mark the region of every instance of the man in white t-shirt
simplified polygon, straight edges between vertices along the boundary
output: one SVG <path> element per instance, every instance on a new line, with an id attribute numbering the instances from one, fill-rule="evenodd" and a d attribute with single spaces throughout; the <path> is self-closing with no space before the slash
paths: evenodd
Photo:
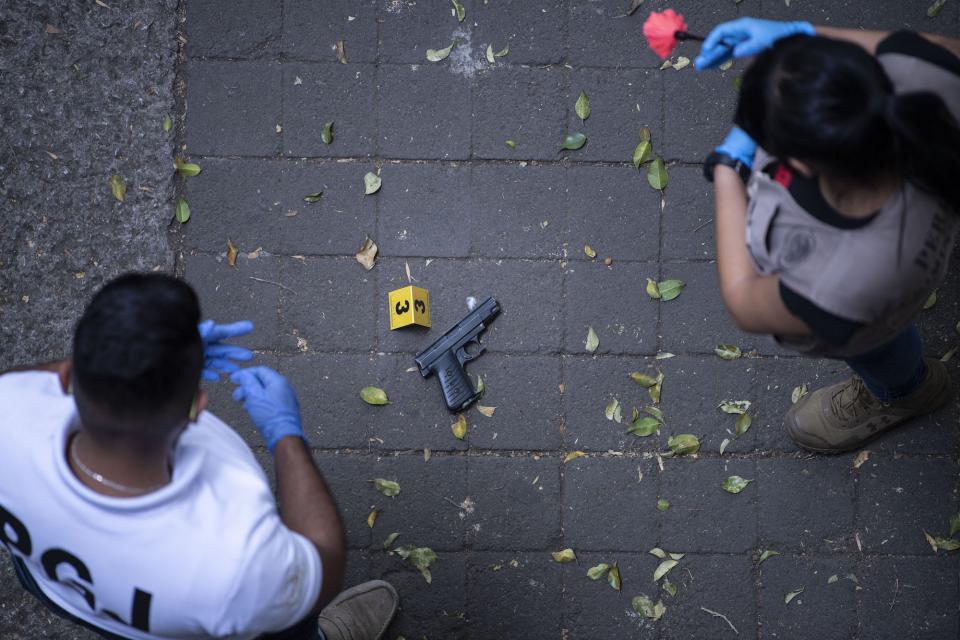
<path id="1" fill-rule="evenodd" d="M 132 639 L 188 638 L 369 640 L 381 638 L 396 610 L 397 594 L 386 582 L 372 581 L 341 593 L 345 561 L 344 533 L 337 509 L 304 441 L 296 395 L 284 377 L 265 367 L 240 369 L 234 360 L 250 360 L 250 351 L 222 341 L 253 330 L 249 322 L 220 325 L 200 321 L 199 302 L 189 285 L 166 276 L 130 274 L 108 284 L 93 298 L 75 329 L 72 359 L 9 372 L 0 377 L 0 402 L 5 414 L 0 426 L 0 537 L 25 588 L 56 612 L 109 638 Z M 250 449 L 230 427 L 206 411 L 207 394 L 199 388 L 199 378 L 216 379 L 219 372 L 230 372 L 236 391 L 274 458 L 280 507 L 279 513 L 264 473 Z"/>

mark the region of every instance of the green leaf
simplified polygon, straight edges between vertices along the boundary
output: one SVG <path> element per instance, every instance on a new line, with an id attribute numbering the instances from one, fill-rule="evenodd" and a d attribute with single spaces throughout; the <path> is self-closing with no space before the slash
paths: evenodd
<path id="1" fill-rule="evenodd" d="M 667 500 L 663 499 L 659 499 L 657 503 L 657 509 L 661 511 L 665 511 L 669 509 L 670 504 Z"/>
<path id="2" fill-rule="evenodd" d="M 936 553 L 938 550 L 953 551 L 960 549 L 960 539 L 940 537 L 941 536 L 933 536 L 924 531 L 924 534 L 928 542 Z"/>
<path id="3" fill-rule="evenodd" d="M 791 393 L 791 400 L 792 404 L 796 404 L 799 400 L 806 396 L 808 392 L 808 388 L 806 383 L 805 383 L 794 388 Z"/>
<path id="4" fill-rule="evenodd" d="M 189 205 L 183 198 L 179 198 L 176 204 L 175 213 L 176 220 L 182 224 L 187 222 L 191 218 L 191 213 Z"/>
<path id="5" fill-rule="evenodd" d="M 732 414 L 742 414 L 748 411 L 752 404 L 749 400 L 723 400 L 718 406 L 719 409 L 725 413 Z"/>
<path id="6" fill-rule="evenodd" d="M 658 547 L 654 547 L 647 552 L 662 560 L 667 558 L 669 554 L 662 549 Z"/>
<path id="7" fill-rule="evenodd" d="M 576 561 L 576 556 L 574 550 L 569 548 L 559 551 L 552 552 L 552 556 L 554 561 L 558 563 L 567 563 L 571 562 Z"/>
<path id="8" fill-rule="evenodd" d="M 615 561 L 610 568 L 607 577 L 607 581 L 610 587 L 620 592 L 622 585 L 619 569 Z"/>
<path id="9" fill-rule="evenodd" d="M 611 566 L 605 563 L 602 563 L 588 569 L 587 573 L 588 577 L 593 580 L 597 580 L 601 578 L 609 569 Z"/>
<path id="10" fill-rule="evenodd" d="M 564 139 L 561 148 L 563 150 L 577 150 L 583 147 L 587 140 L 587 138 L 583 133 L 576 132 L 568 135 Z"/>
<path id="11" fill-rule="evenodd" d="M 668 185 L 668 174 L 662 157 L 657 156 L 654 160 L 648 167 L 647 179 L 649 184 L 655 189 L 662 190 Z"/>
<path id="12" fill-rule="evenodd" d="M 684 68 L 690 64 L 690 59 L 684 56 L 678 56 L 677 61 L 672 65 L 675 70 L 680 70 Z"/>
<path id="13" fill-rule="evenodd" d="M 665 579 L 661 584 L 661 588 L 670 595 L 676 597 L 678 590 L 677 586 L 670 582 L 669 579 Z"/>
<path id="14" fill-rule="evenodd" d="M 648 389 L 648 393 L 651 399 L 655 404 L 659 404 L 661 399 L 662 385 L 664 378 L 664 374 L 659 371 L 656 380 L 656 384 Z"/>
<path id="15" fill-rule="evenodd" d="M 732 78 L 732 84 L 735 91 L 739 93 L 741 89 L 742 83 L 742 75 L 737 75 Z"/>
<path id="16" fill-rule="evenodd" d="M 304 196 L 303 201 L 309 203 L 314 203 L 319 202 L 323 194 L 323 190 L 315 193 Z"/>
<path id="17" fill-rule="evenodd" d="M 494 52 L 493 52 L 492 44 L 487 46 L 486 53 L 486 57 L 487 61 L 491 64 L 495 64 Z"/>
<path id="18" fill-rule="evenodd" d="M 787 593 L 784 598 L 784 603 L 788 604 L 797 596 L 803 593 L 805 589 L 805 586 L 801 586 Z"/>
<path id="19" fill-rule="evenodd" d="M 173 124 L 172 117 L 168 114 L 166 114 L 163 119 L 162 123 L 162 127 L 164 132 L 170 132 L 172 128 Z"/>
<path id="20" fill-rule="evenodd" d="M 662 411 L 656 407 L 649 406 L 642 409 L 647 413 L 655 418 L 662 424 L 664 419 Z"/>
<path id="21" fill-rule="evenodd" d="M 732 360 L 739 359 L 742 355 L 741 349 L 737 345 L 727 344 L 719 344 L 714 350 L 716 355 L 722 359 L 727 360 Z"/>
<path id="22" fill-rule="evenodd" d="M 764 550 L 759 557 L 758 564 L 760 564 L 771 557 L 781 555 L 780 552 L 773 550 Z"/>
<path id="23" fill-rule="evenodd" d="M 646 416 L 633 421 L 626 431 L 629 434 L 640 437 L 647 437 L 657 432 L 661 425 L 660 421 L 652 417 Z"/>
<path id="24" fill-rule="evenodd" d="M 426 51 L 426 57 L 428 61 L 435 62 L 439 62 L 447 58 L 458 43 L 455 38 L 451 45 L 445 48 L 437 50 L 428 48 Z"/>
<path id="25" fill-rule="evenodd" d="M 678 565 L 678 561 L 671 558 L 662 561 L 655 570 L 653 575 L 653 579 L 655 582 L 664 576 L 675 567 Z"/>
<path id="26" fill-rule="evenodd" d="M 927 10 L 927 16 L 932 18 L 938 16 L 946 2 L 946 0 L 935 0 L 931 6 Z"/>
<path id="27" fill-rule="evenodd" d="M 739 415 L 736 422 L 735 427 L 735 432 L 738 437 L 743 435 L 750 427 L 752 423 L 752 419 L 750 415 L 745 413 Z"/>
<path id="28" fill-rule="evenodd" d="M 381 188 L 382 182 L 381 177 L 372 172 L 369 172 L 364 175 L 364 194 L 368 195 L 376 193 Z"/>
<path id="29" fill-rule="evenodd" d="M 661 299 L 664 301 L 669 301 L 677 298 L 685 287 L 685 282 L 677 279 L 668 279 L 657 284 Z"/>
<path id="30" fill-rule="evenodd" d="M 591 353 L 595 352 L 599 345 L 599 339 L 597 335 L 592 326 L 591 325 L 588 329 L 587 337 L 585 343 L 585 347 L 587 351 Z"/>
<path id="31" fill-rule="evenodd" d="M 621 406 L 617 398 L 613 398 L 608 404 L 605 409 L 605 415 L 607 419 L 619 423 L 622 421 Z"/>
<path id="32" fill-rule="evenodd" d="M 393 532 L 386 537 L 383 542 L 383 548 L 386 549 L 390 548 L 399 536 L 401 534 L 398 532 Z"/>
<path id="33" fill-rule="evenodd" d="M 437 559 L 437 555 L 432 549 L 425 547 L 420 548 L 409 545 L 404 548 L 404 554 L 399 554 L 416 567 L 421 573 L 428 584 L 432 582 L 432 577 L 429 568 Z"/>
<path id="34" fill-rule="evenodd" d="M 640 140 L 649 142 L 652 140 L 651 135 L 650 129 L 645 126 L 640 129 L 639 136 Z"/>
<path id="35" fill-rule="evenodd" d="M 494 54 L 496 58 L 497 57 L 503 57 L 509 54 L 509 44 L 502 49 Z"/>
<path id="36" fill-rule="evenodd" d="M 480 396 L 484 395 L 485 389 L 485 382 L 482 376 L 478 374 L 477 379 L 477 383 L 475 388 L 475 392 Z"/>
<path id="37" fill-rule="evenodd" d="M 745 479 L 737 475 L 733 475 L 725 479 L 721 485 L 721 488 L 732 494 L 738 494 L 753 480 Z"/>
<path id="38" fill-rule="evenodd" d="M 178 174 L 184 177 L 193 177 L 201 173 L 201 168 L 198 164 L 185 162 L 179 158 L 175 158 L 175 164 L 176 170 Z"/>
<path id="39" fill-rule="evenodd" d="M 669 437 L 667 445 L 671 452 L 675 455 L 693 454 L 698 452 L 700 447 L 699 439 L 695 435 L 689 434 L 679 434 L 674 436 Z"/>
<path id="40" fill-rule="evenodd" d="M 465 9 L 463 5 L 457 0 L 451 0 L 458 22 L 463 22 L 465 18 Z"/>
<path id="41" fill-rule="evenodd" d="M 361 389 L 360 394 L 361 399 L 367 403 L 373 405 L 383 405 L 390 404 L 386 392 L 378 387 L 368 386 Z"/>
<path id="42" fill-rule="evenodd" d="M 827 584 L 832 584 L 836 583 L 839 579 L 838 575 L 836 574 L 832 574 L 827 580 Z"/>
<path id="43" fill-rule="evenodd" d="M 960 512 L 951 517 L 949 521 L 949 527 L 950 525 L 949 534 L 952 537 L 955 533 L 960 532 Z"/>
<path id="44" fill-rule="evenodd" d="M 388 480 L 381 478 L 375 478 L 373 481 L 375 488 L 384 495 L 388 497 L 394 497 L 400 493 L 401 489 L 399 484 L 395 481 Z"/>
<path id="45" fill-rule="evenodd" d="M 510 139 L 509 139 L 505 141 L 506 146 L 507 146 L 511 149 L 515 149 L 517 148 L 517 144 L 514 140 Z"/>
<path id="46" fill-rule="evenodd" d="M 935 289 L 928 297 L 923 306 L 923 310 L 927 310 L 935 306 L 938 300 L 938 293 Z"/>
<path id="47" fill-rule="evenodd" d="M 653 376 L 639 372 L 631 372 L 629 375 L 632 380 L 644 388 L 649 388 L 657 384 L 657 379 Z"/>
<path id="48" fill-rule="evenodd" d="M 581 91 L 575 105 L 575 112 L 582 122 L 589 118 L 591 111 L 588 95 L 583 91 Z"/>
<path id="49" fill-rule="evenodd" d="M 124 200 L 127 187 L 122 178 L 118 175 L 114 174 L 109 178 L 109 184 L 112 194 L 118 201 L 123 202 Z"/>
<path id="50" fill-rule="evenodd" d="M 728 438 L 724 438 L 720 445 L 719 450 L 720 455 L 723 455 L 727 447 L 730 443 L 730 439 Z"/>
<path id="51" fill-rule="evenodd" d="M 633 598 L 631 602 L 631 606 L 636 613 L 645 618 L 654 621 L 659 620 L 665 612 L 666 608 L 659 599 L 655 604 L 645 595 L 641 595 Z"/>
<path id="52" fill-rule="evenodd" d="M 657 282 L 649 278 L 647 278 L 646 292 L 650 298 L 657 300 L 661 299 L 661 295 L 658 284 Z"/>
<path id="53" fill-rule="evenodd" d="M 649 161 L 652 154 L 652 145 L 650 141 L 646 140 L 641 140 L 635 148 L 632 159 L 634 166 L 639 170 L 642 164 Z"/>
<path id="54" fill-rule="evenodd" d="M 321 139 L 324 144 L 328 145 L 333 142 L 333 128 L 334 122 L 332 121 L 324 123 L 321 132 Z"/>

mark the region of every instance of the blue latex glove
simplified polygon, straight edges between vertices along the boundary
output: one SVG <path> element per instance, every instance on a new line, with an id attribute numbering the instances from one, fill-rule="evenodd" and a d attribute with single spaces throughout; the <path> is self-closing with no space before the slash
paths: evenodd
<path id="1" fill-rule="evenodd" d="M 253 323 L 249 321 L 241 321 L 228 324 L 217 324 L 212 320 L 205 320 L 197 327 L 203 341 L 204 351 L 204 363 L 201 375 L 203 379 L 211 381 L 219 381 L 219 372 L 230 373 L 237 371 L 239 367 L 234 361 L 248 361 L 252 359 L 253 355 L 251 351 L 243 347 L 221 343 L 226 339 L 246 335 L 253 331 Z"/>
<path id="2" fill-rule="evenodd" d="M 714 28 L 707 37 L 695 62 L 696 68 L 701 70 L 715 68 L 731 58 L 740 58 L 753 56 L 772 46 L 775 41 L 796 34 L 815 35 L 815 29 L 810 22 L 782 22 L 745 17 L 723 23 Z"/>
<path id="3" fill-rule="evenodd" d="M 715 151 L 729 156 L 739 161 L 748 167 L 752 169 L 754 157 L 757 147 L 757 143 L 743 130 L 735 126 L 731 130 L 721 144 L 715 148 Z"/>
<path id="4" fill-rule="evenodd" d="M 243 402 L 244 407 L 272 454 L 278 441 L 284 437 L 293 436 L 304 438 L 301 422 L 299 406 L 295 392 L 286 378 L 272 369 L 264 366 L 257 366 L 236 371 L 230 375 L 230 380 L 239 386 L 233 392 L 234 400 Z"/>

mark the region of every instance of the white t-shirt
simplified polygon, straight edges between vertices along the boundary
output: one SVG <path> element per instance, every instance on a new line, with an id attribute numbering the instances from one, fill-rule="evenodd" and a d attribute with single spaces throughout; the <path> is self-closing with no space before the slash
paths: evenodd
<path id="1" fill-rule="evenodd" d="M 226 638 L 244 640 L 291 626 L 306 616 L 318 597 L 323 572 L 316 547 L 282 523 L 264 473 L 249 448 L 231 428 L 207 411 L 182 434 L 176 447 L 171 484 L 142 497 L 117 498 L 100 495 L 83 485 L 72 473 L 65 456 L 67 437 L 77 424 L 74 398 L 63 393 L 57 375 L 45 371 L 0 375 L 0 527 L 0 542 L 23 561 L 43 592 L 63 609 L 105 630 L 137 640 L 168 638 Z"/>

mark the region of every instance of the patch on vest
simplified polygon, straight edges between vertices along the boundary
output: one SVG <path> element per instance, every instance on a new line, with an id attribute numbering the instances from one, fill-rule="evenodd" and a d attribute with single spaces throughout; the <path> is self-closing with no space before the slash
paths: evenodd
<path id="1" fill-rule="evenodd" d="M 795 266 L 807 259 L 814 251 L 816 243 L 815 234 L 808 229 L 801 228 L 791 231 L 785 240 L 784 246 L 781 255 L 781 264 L 785 267 Z"/>

